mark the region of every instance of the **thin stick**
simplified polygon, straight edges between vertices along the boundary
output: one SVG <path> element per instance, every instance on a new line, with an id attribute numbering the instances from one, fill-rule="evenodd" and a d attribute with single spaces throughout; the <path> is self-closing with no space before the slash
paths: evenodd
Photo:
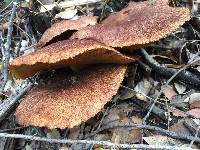
<path id="1" fill-rule="evenodd" d="M 44 137 L 33 136 L 18 134 L 12 134 L 4 133 L 0 133 L 0 137 L 10 138 L 23 139 L 29 140 L 40 141 L 51 143 L 69 144 L 89 144 L 100 145 L 108 147 L 117 148 L 126 148 L 131 149 L 129 148 L 142 149 L 148 149 L 165 150 L 188 150 L 188 148 L 180 148 L 176 146 L 166 146 L 154 145 L 136 144 L 117 144 L 110 142 L 106 141 L 102 141 L 86 140 L 80 140 L 62 139 L 52 139 Z"/>
<path id="2" fill-rule="evenodd" d="M 58 3 L 57 1 L 57 3 L 58 7 L 62 8 L 66 8 L 79 6 L 83 5 L 90 4 L 103 1 L 104 0 L 83 0 L 79 1 L 75 0 L 72 0 L 68 1 L 62 1 Z"/>
<path id="3" fill-rule="evenodd" d="M 4 77 L 2 85 L 0 90 L 0 94 L 4 93 L 3 92 L 8 79 L 8 69 L 10 57 L 10 52 L 11 42 L 13 27 L 13 23 L 15 16 L 17 5 L 16 1 L 15 3 L 14 1 L 13 4 L 11 16 L 9 22 L 9 24 L 7 36 L 7 40 L 5 48 L 6 49 L 2 48 L 5 50 L 3 54 L 3 77 Z"/>
<path id="4" fill-rule="evenodd" d="M 2 54 L 4 53 L 4 49 L 3 40 L 3 36 L 1 31 L 0 33 L 0 46 Z"/>
<path id="5" fill-rule="evenodd" d="M 136 93 L 140 94 L 151 101 L 155 100 L 154 99 L 148 96 L 142 92 L 141 91 L 130 88 L 123 85 L 121 85 L 119 86 L 125 89 L 127 89 L 135 93 L 136 95 Z"/>
<path id="6" fill-rule="evenodd" d="M 40 4 L 41 4 L 44 9 L 49 13 L 50 17 L 54 17 L 53 16 L 51 13 L 44 5 L 40 0 L 35 0 Z"/>
<path id="7" fill-rule="evenodd" d="M 0 130 L 0 133 L 8 132 L 13 131 L 20 130 L 25 128 L 27 127 L 15 127 L 17 128 L 13 128 Z"/>
<path id="8" fill-rule="evenodd" d="M 13 1 L 9 3 L 5 8 L 0 11 L 0 13 L 1 13 L 7 9 L 13 2 Z"/>
<path id="9" fill-rule="evenodd" d="M 14 23 L 13 25 L 19 29 L 23 34 L 27 36 L 31 39 L 32 37 L 27 33 L 20 27 L 16 24 Z"/>
<path id="10" fill-rule="evenodd" d="M 128 128 L 143 129 L 157 131 L 165 135 L 175 139 L 190 141 L 194 139 L 194 136 L 180 135 L 175 132 L 170 131 L 154 126 L 139 124 L 127 123 L 129 124 L 123 124 L 109 125 L 102 127 L 99 129 L 91 133 L 86 135 L 85 138 L 88 138 L 95 135 L 95 134 L 99 134 L 98 133 L 103 131 L 106 130 L 117 128 Z M 200 143 L 200 138 L 197 137 L 195 140 L 195 142 Z"/>
<path id="11" fill-rule="evenodd" d="M 200 128 L 199 124 L 198 127 L 196 131 L 194 139 L 191 141 L 189 147 L 191 148 L 193 144 L 198 137 L 199 132 Z"/>
<path id="12" fill-rule="evenodd" d="M 188 63 L 187 65 L 186 65 L 175 73 L 166 83 L 161 89 L 157 96 L 154 100 L 153 103 L 150 108 L 146 115 L 143 119 L 143 124 L 146 124 L 146 121 L 153 109 L 157 101 L 161 95 L 164 90 L 173 79 L 181 72 L 187 68 L 192 64 L 198 60 L 194 60 L 195 57 L 193 57 Z M 155 65 L 159 65 L 158 64 L 155 60 L 152 59 L 154 58 L 149 57 L 149 58 L 152 63 L 153 61 Z M 145 56 L 146 58 L 148 54 L 147 53 L 144 49 L 141 50 L 142 52 Z M 194 56 L 198 56 L 200 54 L 198 53 Z"/>

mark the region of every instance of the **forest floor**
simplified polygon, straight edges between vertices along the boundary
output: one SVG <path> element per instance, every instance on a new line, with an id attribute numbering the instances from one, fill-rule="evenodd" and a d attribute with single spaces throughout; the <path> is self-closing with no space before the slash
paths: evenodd
<path id="1" fill-rule="evenodd" d="M 76 150 L 93 149 L 97 150 L 118 149 L 200 149 L 200 52 L 199 48 L 200 38 L 200 2 L 191 0 L 173 0 L 169 3 L 171 7 L 187 7 L 190 11 L 190 15 L 191 19 L 182 25 L 175 31 L 157 41 L 148 43 L 136 50 L 131 50 L 130 54 L 122 49 L 116 48 L 119 52 L 138 60 L 128 64 L 128 68 L 123 81 L 119 86 L 118 92 L 110 99 L 105 103 L 103 108 L 93 117 L 72 128 L 60 128 L 51 129 L 45 126 L 38 127 L 32 124 L 23 126 L 16 119 L 16 110 L 20 104 L 38 84 L 42 83 L 53 76 L 55 70 L 40 74 L 24 79 L 18 79 L 13 76 L 10 70 L 10 62 L 18 57 L 29 55 L 36 52 L 38 42 L 43 34 L 52 24 L 60 22 L 62 20 L 74 20 L 82 16 L 97 16 L 99 24 L 112 13 L 116 13 L 128 6 L 129 0 L 66 0 L 62 1 L 48 0 L 49 1 L 41 0 L 17 1 L 4 0 L 0 5 L 0 42 L 1 46 L 0 59 L 0 124 L 0 150 L 44 150 L 48 149 L 59 150 Z M 45 45 L 54 43 L 59 41 L 65 39 L 65 34 L 69 38 L 71 33 L 60 34 Z M 38 113 L 34 110 L 26 114 Z M 82 105 L 89 105 L 89 101 Z M 143 0 L 134 0 L 138 3 Z M 153 6 L 154 0 L 150 0 Z M 73 32 L 76 32 L 76 26 L 74 28 Z M 83 112 L 75 112 L 80 115 Z M 56 28 L 62 28 L 61 25 Z M 40 105 L 40 103 L 33 106 Z"/>

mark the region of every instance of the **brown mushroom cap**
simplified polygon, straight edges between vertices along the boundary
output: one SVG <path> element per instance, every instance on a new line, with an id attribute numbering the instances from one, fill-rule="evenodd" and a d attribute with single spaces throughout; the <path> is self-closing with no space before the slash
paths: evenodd
<path id="1" fill-rule="evenodd" d="M 79 30 L 87 26 L 91 25 L 95 25 L 97 22 L 97 18 L 92 16 L 83 16 L 76 20 L 63 20 L 59 22 L 55 23 L 49 28 L 45 31 L 37 45 L 38 47 L 42 47 L 49 42 L 55 37 L 58 36 L 63 33 L 69 31 Z M 71 32 L 70 34 L 72 34 Z M 66 38 L 67 40 L 67 37 Z"/>
<path id="2" fill-rule="evenodd" d="M 24 78 L 32 76 L 38 72 L 45 70 L 49 70 L 53 69 L 60 68 L 72 65 L 82 65 L 86 64 L 105 63 L 115 63 L 126 64 L 134 61 L 134 59 L 129 57 L 127 57 L 114 49 L 98 42 L 93 40 L 86 39 L 80 40 L 74 39 L 76 40 L 70 40 L 60 41 L 47 46 L 30 55 L 24 56 L 19 57 L 11 61 L 10 66 L 10 70 L 13 75 L 17 78 Z"/>
<path id="3" fill-rule="evenodd" d="M 43 84 L 40 84 L 35 88 L 30 91 L 28 95 L 20 104 L 16 111 L 16 118 L 18 123 L 26 126 L 30 125 L 43 127 L 54 128 L 59 128 L 63 129 L 68 127 L 71 128 L 81 123 L 86 121 L 93 116 L 98 113 L 109 100 L 111 100 L 112 96 L 116 94 L 124 77 L 127 67 L 122 65 L 116 65 L 108 64 L 106 65 L 91 66 L 87 69 L 83 70 L 78 73 L 74 74 L 65 73 L 59 74 Z"/>
<path id="4" fill-rule="evenodd" d="M 79 38 L 77 39 L 89 38 L 94 39 L 112 47 L 134 47 L 138 48 L 138 45 L 144 45 L 148 43 L 156 41 L 170 33 L 176 30 L 179 26 L 183 24 L 190 19 L 189 13 L 189 9 L 185 8 L 170 7 L 167 2 L 167 0 L 156 0 L 152 2 L 148 1 L 140 2 L 134 2 L 130 3 L 128 7 L 118 12 L 113 14 L 103 21 L 102 24 L 98 24 L 94 26 L 84 28 L 74 33 L 71 38 Z"/>

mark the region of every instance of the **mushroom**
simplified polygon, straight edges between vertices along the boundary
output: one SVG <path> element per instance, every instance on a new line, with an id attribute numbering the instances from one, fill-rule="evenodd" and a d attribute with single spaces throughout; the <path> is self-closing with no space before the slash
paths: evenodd
<path id="1" fill-rule="evenodd" d="M 73 65 L 89 64 L 100 63 L 113 63 L 126 64 L 134 61 L 134 59 L 126 56 L 122 54 L 114 49 L 98 42 L 94 40 L 88 39 L 79 40 L 77 39 L 72 39 L 74 40 L 70 40 L 60 41 L 47 46 L 41 49 L 36 52 L 26 56 L 22 56 L 15 59 L 11 61 L 10 66 L 10 70 L 13 75 L 17 78 L 21 78 L 23 79 L 32 76 L 37 73 L 41 71 L 55 69 Z"/>
<path id="2" fill-rule="evenodd" d="M 45 31 L 37 45 L 40 48 L 44 46 L 56 37 L 62 36 L 61 35 L 62 33 L 66 33 L 65 35 L 65 39 L 66 39 L 71 36 L 74 32 L 83 28 L 90 25 L 95 25 L 97 22 L 97 18 L 92 16 L 83 16 L 76 20 L 63 20 L 59 22 L 55 23 L 49 28 Z"/>
<path id="3" fill-rule="evenodd" d="M 127 67 L 122 65 L 116 65 L 108 64 L 106 65 L 99 65 L 91 66 L 77 73 L 65 73 L 57 74 L 52 78 L 44 83 L 41 83 L 36 87 L 30 91 L 28 95 L 20 104 L 16 111 L 16 119 L 19 124 L 27 126 L 30 125 L 42 127 L 53 128 L 59 128 L 63 129 L 67 127 L 71 128 L 81 123 L 86 121 L 100 111 L 105 104 L 116 94 L 124 77 Z"/>
<path id="4" fill-rule="evenodd" d="M 112 15 L 102 22 L 101 24 L 87 27 L 78 31 L 72 36 L 70 40 L 60 41 L 47 46 L 30 55 L 17 58 L 12 61 L 10 67 L 10 71 L 18 78 L 26 78 L 44 70 L 58 69 L 63 67 L 76 65 L 89 64 L 88 68 L 84 68 L 84 69 L 75 73 L 63 72 L 60 74 L 56 71 L 54 78 L 46 79 L 44 83 L 39 83 L 35 88 L 30 91 L 28 95 L 20 104 L 16 111 L 16 118 L 18 123 L 26 126 L 31 125 L 52 128 L 59 128 L 63 129 L 67 127 L 71 128 L 87 120 L 92 117 L 116 94 L 125 75 L 126 69 L 127 67 L 121 64 L 127 64 L 132 62 L 136 59 L 125 56 L 111 47 L 122 47 L 129 48 L 142 46 L 150 42 L 156 41 L 175 30 L 186 21 L 190 19 L 189 14 L 189 10 L 185 8 L 174 8 L 169 6 L 167 0 L 155 0 L 152 4 L 148 1 L 135 3 L 136 2 L 130 3 L 128 7 Z M 117 64 L 100 64 L 98 63 L 119 63 Z"/>
<path id="5" fill-rule="evenodd" d="M 156 0 L 152 2 L 147 1 L 141 2 L 133 2 L 129 3 L 128 7 L 123 9 L 120 11 L 111 15 L 100 24 L 94 25 L 95 26 L 86 27 L 78 31 L 72 35 L 72 39 L 76 38 L 80 39 L 89 38 L 94 39 L 98 41 L 103 43 L 108 46 L 122 48 L 140 48 L 149 43 L 156 41 L 165 36 L 176 30 L 180 26 L 190 19 L 189 13 L 189 9 L 185 8 L 170 7 L 167 0 Z"/>

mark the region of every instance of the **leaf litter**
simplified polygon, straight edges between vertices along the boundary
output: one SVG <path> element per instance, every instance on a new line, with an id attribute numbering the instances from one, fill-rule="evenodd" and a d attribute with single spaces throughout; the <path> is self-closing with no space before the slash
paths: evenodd
<path id="1" fill-rule="evenodd" d="M 193 3 L 180 1 L 171 2 L 169 7 L 166 0 L 152 2 L 136 2 L 124 9 L 131 1 L 111 0 L 104 2 L 98 0 L 84 1 L 47 1 L 38 1 L 35 4 L 33 0 L 22 2 L 17 5 L 16 19 L 12 22 L 18 26 L 13 25 L 12 40 L 10 51 L 10 60 L 12 66 L 12 60 L 19 56 L 19 58 L 28 56 L 38 50 L 37 47 L 49 48 L 44 45 L 50 41 L 54 44 L 58 42 L 54 48 L 57 49 L 63 44 L 63 39 L 69 41 L 68 38 L 91 38 L 85 40 L 92 40 L 105 46 L 108 51 L 105 55 L 109 56 L 113 52 L 127 59 L 135 59 L 128 62 L 128 71 L 124 74 L 125 78 L 117 87 L 118 91 L 115 97 L 110 96 L 102 106 L 92 116 L 89 111 L 85 111 L 89 102 L 85 102 L 86 107 L 82 107 L 79 112 L 72 112 L 79 115 L 85 112 L 89 117 L 82 120 L 78 119 L 76 126 L 72 125 L 68 129 L 66 124 L 59 124 L 56 120 L 52 118 L 53 110 L 46 115 L 45 121 L 50 118 L 49 127 L 52 127 L 51 123 L 58 124 L 56 127 L 62 126 L 62 129 L 49 129 L 45 127 L 26 127 L 19 124 L 14 120 L 16 107 L 21 108 L 21 106 L 33 90 L 29 90 L 16 104 L 9 108 L 8 114 L 3 119 L 8 121 L 3 122 L 1 126 L 1 130 L 11 130 L 7 133 L 26 135 L 27 131 L 32 129 L 29 135 L 46 137 L 50 139 L 64 139 L 104 141 L 110 141 L 115 144 L 125 143 L 129 145 L 145 143 L 145 146 L 153 145 L 155 150 L 159 146 L 169 147 L 170 146 L 181 149 L 191 147 L 198 150 L 199 139 L 198 130 L 200 114 L 199 91 L 199 82 L 200 78 L 199 67 L 199 36 L 198 15 L 199 11 L 198 2 Z M 51 79 L 60 72 L 74 72 L 71 74 L 79 74 L 91 66 L 87 64 L 80 64 L 62 69 L 66 66 L 65 57 L 62 61 L 59 56 L 57 60 L 61 62 L 61 70 L 53 67 L 40 74 L 36 65 L 20 74 L 28 74 L 29 80 L 34 83 L 36 87 L 47 85 L 58 82 Z M 134 20 L 126 21 L 131 13 L 130 9 L 137 6 L 138 11 L 141 7 L 148 8 L 143 10 L 147 15 L 151 7 L 160 8 L 164 11 L 166 7 L 169 18 L 165 19 L 165 23 L 172 27 L 168 34 L 164 29 L 162 35 L 155 36 L 156 32 L 151 31 L 146 27 L 150 24 L 153 29 L 161 28 L 158 20 L 150 22 L 146 17 L 140 17 L 138 23 L 143 26 L 137 27 L 133 30 L 131 24 Z M 50 149 L 107 149 L 109 146 L 98 144 L 86 144 L 76 143 L 64 145 L 44 143 L 40 144 L 32 140 L 28 141 L 23 139 L 19 140 L 15 140 L 12 146 L 16 149 L 27 149 L 42 148 L 46 147 Z M 19 94 L 22 89 L 16 89 L 23 81 L 16 78 L 9 73 L 7 78 L 4 70 L 8 69 L 4 63 L 2 63 L 0 81 L 2 85 L 5 80 L 7 80 L 0 97 L 3 105 L 9 99 L 13 99 L 12 95 L 14 94 L 14 98 Z M 6 62 L 6 49 L 9 37 L 9 14 L 13 7 L 6 1 L 4 5 L 0 5 L 4 18 L 0 21 L 1 26 L 0 30 L 2 51 L 0 57 L 2 62 Z M 96 16 L 95 18 L 104 18 L 102 22 L 91 21 L 86 21 L 85 25 L 81 22 L 81 28 L 77 27 L 74 18 L 91 18 L 87 15 Z M 59 25 L 63 20 L 66 22 L 75 22 L 66 29 L 57 31 L 49 27 L 55 22 L 61 30 L 63 28 Z M 42 46 L 37 44 L 45 30 L 50 31 L 53 36 L 48 39 Z M 138 39 L 139 31 L 133 33 L 134 37 L 129 37 L 130 33 L 121 27 L 126 27 L 133 31 L 140 29 L 147 29 L 141 37 L 142 40 Z M 181 73 L 186 79 L 179 77 L 174 79 L 168 83 L 170 77 L 176 72 L 185 67 Z M 178 12 L 174 12 L 176 20 L 181 22 L 180 25 L 171 25 L 171 10 Z M 34 108 L 40 108 L 34 112 L 30 107 L 29 113 L 37 114 L 40 110 L 42 115 L 42 108 L 37 107 L 43 103 L 34 103 Z M 79 90 L 81 91 L 89 84 L 95 85 L 96 89 L 91 90 L 98 91 L 101 81 L 97 86 L 95 80 L 91 83 L 87 81 L 85 87 Z M 64 109 L 61 111 L 62 106 L 58 101 L 56 112 L 63 113 Z M 67 83 L 74 84 L 78 79 L 71 77 Z M 145 48 L 147 54 L 145 58 L 141 53 L 140 48 Z M 49 109 L 49 101 L 45 101 L 43 110 Z M 189 8 L 193 15 L 184 16 L 188 10 L 182 6 Z M 164 129 L 164 132 L 156 129 L 150 131 L 150 127 L 158 127 Z M 96 63 L 95 59 L 97 55 L 92 54 L 88 56 Z M 110 66 L 106 63 L 116 63 L 116 61 L 107 61 L 102 66 Z M 20 113 L 27 115 L 26 108 L 22 108 Z M 152 110 L 150 108 L 158 95 L 159 96 Z M 144 118 L 150 110 L 152 111 L 144 123 Z M 68 30 L 74 31 L 67 36 L 63 34 L 68 32 Z M 91 112 L 96 107 L 95 102 L 91 107 Z M 133 43 L 129 41 L 135 38 L 138 43 Z M 149 35 L 153 35 L 154 39 L 146 39 Z M 52 61 L 56 53 L 51 52 Z M 133 64 L 138 66 L 131 70 L 130 68 Z M 82 62 L 89 59 L 84 55 Z M 137 125 L 137 127 L 126 127 L 132 124 Z M 12 143 L 9 139 L 5 138 L 7 143 Z M 172 133 L 178 135 L 177 138 L 173 137 Z M 161 18 L 165 13 L 159 12 Z M 42 93 L 42 97 L 45 98 L 46 94 Z M 97 54 L 101 53 L 97 47 Z M 74 115 L 71 115 L 69 119 L 73 119 Z M 62 96 L 64 91 L 59 91 Z M 196 141 L 190 145 L 192 140 Z M 184 13 L 177 15 L 184 10 Z M 133 48 L 138 50 L 130 51 Z M 133 16 L 137 17 L 137 12 Z M 101 103 L 96 100 L 96 104 Z M 125 126 L 117 127 L 122 124 Z M 56 39 L 50 40 L 56 36 Z M 114 86 L 109 88 L 113 90 Z M 38 56 L 33 59 L 37 60 Z M 5 4 L 9 4 L 7 8 Z M 166 22 L 170 20 L 170 24 Z M 120 59 L 118 63 L 122 63 Z M 147 125 L 146 129 L 143 125 Z M 189 141 L 186 137 L 190 137 Z M 160 10 L 155 9 L 156 12 Z M 99 63 L 103 61 L 96 61 Z"/>

